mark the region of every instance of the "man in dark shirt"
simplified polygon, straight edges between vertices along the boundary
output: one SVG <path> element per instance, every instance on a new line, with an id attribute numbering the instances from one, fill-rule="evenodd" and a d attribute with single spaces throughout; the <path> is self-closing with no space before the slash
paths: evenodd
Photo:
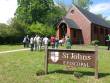
<path id="1" fill-rule="evenodd" d="M 108 34 L 107 37 L 108 46 L 108 50 L 110 50 L 110 34 Z"/>

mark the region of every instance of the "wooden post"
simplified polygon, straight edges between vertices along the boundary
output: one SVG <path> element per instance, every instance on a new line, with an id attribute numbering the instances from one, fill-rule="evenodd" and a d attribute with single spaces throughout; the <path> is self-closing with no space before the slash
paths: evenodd
<path id="1" fill-rule="evenodd" d="M 44 59 L 45 69 L 45 74 L 49 73 L 48 72 L 48 45 L 45 45 L 45 59 L 44 57 L 45 61 Z"/>
<path id="2" fill-rule="evenodd" d="M 96 44 L 95 49 L 95 78 L 98 79 L 98 46 Z"/>

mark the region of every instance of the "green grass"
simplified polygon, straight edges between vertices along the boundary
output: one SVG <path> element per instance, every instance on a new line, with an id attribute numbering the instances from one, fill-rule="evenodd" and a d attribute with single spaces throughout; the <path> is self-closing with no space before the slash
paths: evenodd
<path id="1" fill-rule="evenodd" d="M 23 47 L 23 45 L 0 45 L 0 52 L 3 51 L 7 51 L 11 50 L 22 49 Z"/>
<path id="2" fill-rule="evenodd" d="M 83 73 L 83 77 L 82 77 L 79 79 L 75 78 L 73 75 L 74 72 L 72 71 L 63 71 L 65 70 L 65 66 L 59 65 L 55 65 L 49 64 L 49 74 L 47 75 L 37 76 L 36 73 L 39 70 L 43 70 L 44 68 L 44 55 L 45 55 L 44 51 L 38 52 L 34 52 L 26 51 L 16 52 L 10 53 L 0 54 L 0 83 L 110 83 L 110 51 L 107 51 L 105 46 L 100 46 L 99 49 L 99 79 L 95 79 L 94 76 L 94 69 L 86 68 L 73 68 L 74 71 L 78 71 Z M 22 46 L 18 46 L 4 45 L 5 46 L 0 46 L 0 51 L 7 50 L 23 48 Z M 73 49 L 87 49 L 92 50 L 94 49 L 93 46 L 88 46 L 82 47 L 84 46 L 79 46 L 75 45 L 74 47 L 73 45 Z"/>

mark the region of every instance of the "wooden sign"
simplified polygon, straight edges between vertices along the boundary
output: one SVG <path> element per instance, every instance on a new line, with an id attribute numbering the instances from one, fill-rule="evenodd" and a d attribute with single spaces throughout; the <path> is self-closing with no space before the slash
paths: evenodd
<path id="1" fill-rule="evenodd" d="M 46 57 L 45 62 L 46 60 L 45 64 L 46 62 L 46 67 L 45 65 L 46 69 L 45 67 L 46 71 L 45 70 L 46 74 L 48 70 L 48 63 L 51 64 L 58 64 L 71 66 L 75 67 L 79 67 L 94 68 L 95 70 L 95 77 L 98 78 L 98 58 L 97 54 L 98 56 L 97 52 L 97 48 L 96 46 L 96 50 L 93 51 L 79 50 L 63 49 L 47 49 L 46 53 Z"/>

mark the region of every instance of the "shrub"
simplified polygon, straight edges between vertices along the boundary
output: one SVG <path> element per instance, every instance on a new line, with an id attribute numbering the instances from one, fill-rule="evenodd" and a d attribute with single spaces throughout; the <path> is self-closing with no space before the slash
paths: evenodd
<path id="1" fill-rule="evenodd" d="M 100 41 L 99 43 L 99 40 L 95 40 L 90 43 L 93 45 L 99 45 Z"/>
<path id="2" fill-rule="evenodd" d="M 23 39 L 24 35 L 26 35 L 28 33 L 27 26 L 26 24 L 20 21 L 18 21 L 15 19 L 13 19 L 10 23 L 9 25 L 4 24 L 0 23 L 0 44 L 12 44 L 21 43 Z"/>
<path id="3" fill-rule="evenodd" d="M 33 24 L 29 27 L 31 33 L 37 34 L 41 36 L 48 36 L 49 37 L 51 35 L 55 35 L 55 31 L 53 27 L 49 27 L 48 25 L 46 25 L 38 22 Z"/>
<path id="4" fill-rule="evenodd" d="M 44 75 L 45 73 L 45 71 L 43 70 L 38 70 L 36 73 L 37 76 Z"/>
<path id="5" fill-rule="evenodd" d="M 82 77 L 84 75 L 82 73 L 78 72 L 74 72 L 74 76 L 78 78 Z"/>

